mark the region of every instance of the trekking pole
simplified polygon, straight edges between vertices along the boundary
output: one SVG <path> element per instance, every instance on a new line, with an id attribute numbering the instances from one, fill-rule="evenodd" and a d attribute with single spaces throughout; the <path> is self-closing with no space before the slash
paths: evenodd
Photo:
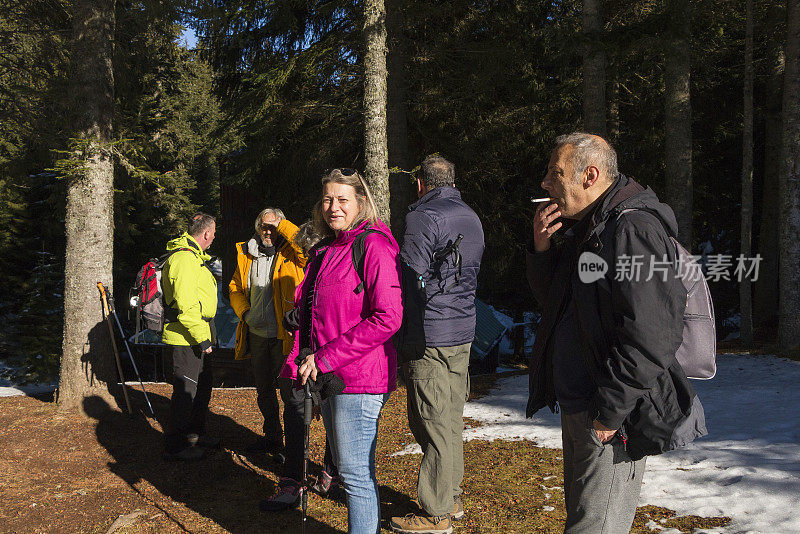
<path id="1" fill-rule="evenodd" d="M 116 344 L 114 332 L 109 310 L 109 305 L 106 293 L 102 283 L 98 282 L 98 288 L 100 292 L 103 311 L 108 327 L 114 353 L 116 364 L 120 379 L 128 413 L 133 414 L 132 410 L 121 365 L 118 349 Z"/>
<path id="2" fill-rule="evenodd" d="M 303 476 L 301 502 L 302 514 L 302 533 L 305 534 L 307 522 L 307 502 L 309 485 L 308 480 L 309 441 L 310 429 L 312 419 L 313 403 L 310 389 L 311 385 L 310 376 L 304 387 L 304 445 Z"/>
<path id="3" fill-rule="evenodd" d="M 154 411 L 151 404 L 149 397 L 146 391 L 128 343 L 125 334 L 115 310 L 113 296 L 106 292 L 102 282 L 97 282 L 102 294 L 107 295 L 107 301 L 111 315 L 113 315 L 121 335 L 130 360 L 142 390 L 148 406 L 151 416 L 155 417 Z"/>

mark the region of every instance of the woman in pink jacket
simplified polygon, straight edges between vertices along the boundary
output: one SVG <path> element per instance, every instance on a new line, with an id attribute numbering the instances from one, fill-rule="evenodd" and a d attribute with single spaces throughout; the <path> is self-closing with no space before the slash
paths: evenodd
<path id="1" fill-rule="evenodd" d="M 377 479 L 375 473 L 375 452 L 380 412 L 389 395 L 396 387 L 396 354 L 391 337 L 401 326 L 402 310 L 398 246 L 387 227 L 378 217 L 373 199 L 365 180 L 353 169 L 333 169 L 322 177 L 322 197 L 314 208 L 314 221 L 317 232 L 328 237 L 311 252 L 305 279 L 297 289 L 295 301 L 299 309 L 299 327 L 293 348 L 281 376 L 296 376 L 302 384 L 310 377 L 315 380 L 319 373 L 334 373 L 346 384 L 343 393 L 331 397 L 323 403 L 322 414 L 328 439 L 347 497 L 350 534 L 374 534 L 381 530 Z M 354 239 L 369 228 L 373 230 L 364 237 L 363 283 L 353 264 L 352 247 Z M 293 362 L 303 348 L 313 351 L 297 368 Z"/>

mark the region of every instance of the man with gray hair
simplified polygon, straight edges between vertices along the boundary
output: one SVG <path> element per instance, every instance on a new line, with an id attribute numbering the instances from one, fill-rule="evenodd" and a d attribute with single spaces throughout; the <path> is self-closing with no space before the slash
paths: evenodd
<path id="1" fill-rule="evenodd" d="M 469 388 L 468 366 L 471 344 L 474 338 L 476 315 L 474 299 L 484 244 L 483 228 L 477 214 L 463 201 L 455 183 L 455 166 L 443 157 L 433 156 L 422 162 L 417 180 L 418 202 L 412 204 L 406 218 L 406 228 L 400 251 L 404 272 L 404 322 L 400 334 L 402 341 L 399 351 L 408 390 L 407 408 L 410 429 L 423 451 L 417 490 L 421 513 L 392 518 L 390 525 L 393 531 L 409 534 L 420 532 L 438 534 L 452 532 L 451 518 L 460 519 L 464 514 L 460 488 L 464 472 L 463 449 L 463 410 Z"/>
<path id="2" fill-rule="evenodd" d="M 306 255 L 293 241 L 298 229 L 279 208 L 266 208 L 257 215 L 254 225 L 256 233 L 249 240 L 236 244 L 237 266 L 229 286 L 229 296 L 232 307 L 240 319 L 236 334 L 235 359 L 251 358 L 257 393 L 257 403 L 264 419 L 263 428 L 264 436 L 248 447 L 249 452 L 267 452 L 275 456 L 279 461 L 283 460 L 283 430 L 280 422 L 279 405 L 276 392 L 278 375 L 292 346 L 292 336 L 283 326 L 283 315 L 294 308 L 294 289 L 302 281 Z"/>
<path id="3" fill-rule="evenodd" d="M 581 132 L 558 137 L 542 185 L 552 197 L 537 209 L 533 221 L 533 237 L 527 253 L 527 278 L 543 311 L 531 357 L 528 418 L 546 406 L 561 413 L 564 469 L 564 489 L 567 514 L 565 532 L 571 534 L 628 532 L 633 521 L 645 466 L 645 457 L 679 447 L 706 433 L 702 407 L 675 355 L 682 342 L 686 289 L 675 271 L 677 251 L 669 236 L 677 237 L 677 224 L 673 211 L 659 200 L 653 191 L 618 173 L 616 151 L 603 138 Z M 673 270 L 663 275 L 654 275 L 656 263 Z M 619 274 L 634 261 L 639 267 Z M 552 238 L 557 231 L 561 236 L 555 243 Z"/>

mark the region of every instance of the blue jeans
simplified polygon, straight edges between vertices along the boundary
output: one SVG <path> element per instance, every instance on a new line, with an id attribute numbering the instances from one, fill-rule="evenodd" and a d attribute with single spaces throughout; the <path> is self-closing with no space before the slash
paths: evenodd
<path id="1" fill-rule="evenodd" d="M 378 424 L 381 409 L 389 397 L 389 393 L 384 394 L 343 394 L 332 396 L 322 405 L 322 415 L 334 462 L 337 466 L 347 498 L 349 534 L 375 534 L 380 532 L 380 505 L 375 467 L 375 458 Z"/>

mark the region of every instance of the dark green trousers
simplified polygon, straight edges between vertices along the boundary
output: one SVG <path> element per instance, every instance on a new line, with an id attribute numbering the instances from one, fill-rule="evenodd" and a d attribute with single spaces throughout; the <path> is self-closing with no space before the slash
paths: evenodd
<path id="1" fill-rule="evenodd" d="M 423 458 L 420 466 L 417 493 L 421 507 L 431 516 L 442 516 L 452 512 L 455 498 L 461 494 L 461 484 L 464 473 L 463 446 L 463 409 L 469 393 L 469 381 L 468 368 L 471 343 L 450 347 L 402 347 L 403 368 L 408 390 L 407 407 L 410 428 L 423 453 Z"/>

